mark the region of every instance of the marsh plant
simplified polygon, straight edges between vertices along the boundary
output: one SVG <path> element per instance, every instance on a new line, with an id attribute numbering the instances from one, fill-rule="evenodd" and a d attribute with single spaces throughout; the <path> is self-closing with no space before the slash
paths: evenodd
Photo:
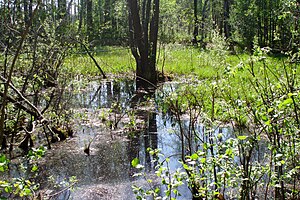
<path id="1" fill-rule="evenodd" d="M 45 148 L 42 146 L 36 149 L 34 148 L 30 150 L 25 158 L 18 163 L 11 163 L 11 160 L 4 155 L 5 154 L 0 154 L 0 173 L 3 178 L 0 182 L 0 198 L 3 199 L 9 198 L 8 199 L 20 197 L 21 198 L 32 198 L 37 197 L 35 193 L 39 188 L 39 184 L 33 180 L 38 176 L 39 168 L 38 160 L 45 155 Z M 20 176 L 15 176 L 14 175 L 12 179 L 9 175 L 17 172 Z"/>
<path id="2" fill-rule="evenodd" d="M 225 67 L 222 77 L 217 76 L 212 80 L 206 80 L 197 85 L 184 86 L 170 94 L 161 102 L 163 111 L 171 113 L 175 120 L 178 128 L 174 130 L 181 140 L 181 159 L 177 161 L 181 163 L 181 168 L 172 171 L 168 166 L 169 158 L 164 158 L 163 153 L 156 150 L 149 151 L 158 156 L 154 160 L 156 164 L 155 171 L 160 183 L 147 188 L 137 186 L 133 187 L 138 199 L 144 199 L 149 195 L 156 199 L 175 199 L 180 195 L 177 185 L 187 185 L 194 199 L 227 199 L 236 198 L 244 200 L 257 199 L 299 199 L 300 168 L 299 157 L 300 144 L 299 135 L 299 85 L 297 63 L 287 63 L 283 61 L 276 65 L 271 65 L 266 55 L 268 49 L 257 48 L 251 58 L 231 68 L 229 73 Z M 231 134 L 225 131 L 222 127 L 227 127 L 227 130 L 231 130 Z M 165 186 L 165 192 L 161 191 L 161 185 Z M 147 179 L 148 184 L 153 182 Z"/>

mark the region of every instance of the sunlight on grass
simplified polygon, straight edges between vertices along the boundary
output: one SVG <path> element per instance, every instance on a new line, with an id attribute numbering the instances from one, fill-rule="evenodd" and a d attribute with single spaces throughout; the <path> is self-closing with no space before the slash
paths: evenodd
<path id="1" fill-rule="evenodd" d="M 129 72 L 133 72 L 135 69 L 135 62 L 128 48 L 118 47 L 106 47 L 102 49 L 98 49 L 93 53 L 93 57 L 95 58 L 97 62 L 105 73 L 113 73 L 115 74 Z M 96 75 L 100 74 L 98 69 L 92 60 L 86 53 L 80 53 L 69 56 L 65 61 L 64 66 L 69 73 L 81 74 L 86 75 Z"/>
<path id="2" fill-rule="evenodd" d="M 180 76 L 185 75 L 193 75 L 201 79 L 216 79 L 222 77 L 223 74 L 230 73 L 234 69 L 237 73 L 238 76 L 246 76 L 244 68 L 250 64 L 251 58 L 249 54 L 245 54 L 233 55 L 228 52 L 224 51 L 223 52 L 203 50 L 191 46 L 175 45 L 167 45 L 163 47 L 160 47 L 157 56 L 157 70 L 166 73 Z M 119 74 L 126 73 L 134 74 L 135 70 L 135 61 L 131 53 L 129 48 L 123 47 L 101 47 L 94 51 L 93 55 L 96 60 L 105 73 Z M 100 75 L 99 71 L 90 57 L 84 53 L 72 54 L 67 58 L 64 64 L 64 68 L 67 72 L 72 74 L 95 75 Z M 283 63 L 278 58 L 268 57 L 264 61 L 270 66 L 277 66 L 279 62 Z M 261 67 L 264 62 L 256 62 L 256 67 Z"/>

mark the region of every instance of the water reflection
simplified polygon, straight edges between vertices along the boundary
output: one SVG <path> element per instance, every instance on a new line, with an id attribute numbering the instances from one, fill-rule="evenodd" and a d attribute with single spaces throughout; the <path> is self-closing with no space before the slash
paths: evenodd
<path id="1" fill-rule="evenodd" d="M 122 107 L 124 108 L 128 106 L 128 102 L 133 95 L 135 90 L 134 81 L 129 79 L 124 79 L 120 80 L 108 80 L 99 82 L 97 81 L 93 81 L 85 88 L 79 91 L 76 95 L 73 100 L 73 108 L 87 108 L 91 109 L 104 108 L 110 108 L 115 101 L 120 102 Z"/>
<path id="2" fill-rule="evenodd" d="M 140 157 L 146 161 L 149 171 L 151 168 L 151 162 L 150 157 L 147 151 L 147 147 L 157 148 L 158 146 L 156 119 L 156 113 L 141 112 L 139 117 L 149 124 L 142 137 L 132 136 L 114 140 L 109 137 L 110 130 L 103 127 L 87 123 L 77 123 L 77 133 L 75 137 L 63 143 L 54 144 L 53 150 L 48 151 L 45 163 L 41 166 L 40 181 L 42 185 L 41 189 L 53 188 L 53 183 L 43 178 L 51 176 L 55 184 L 60 184 L 65 182 L 70 177 L 75 175 L 78 180 L 78 188 L 70 194 L 73 199 L 97 199 L 102 195 L 102 197 L 112 197 L 109 199 L 134 199 L 131 187 L 132 176 L 136 171 L 131 166 L 131 160 L 136 157 Z M 73 109 L 84 108 L 86 112 L 96 112 L 100 108 L 111 108 L 113 103 L 118 102 L 123 110 L 130 106 L 130 101 L 133 96 L 135 88 L 132 80 L 125 80 L 119 81 L 92 82 L 85 90 L 81 90 L 74 96 L 73 103 Z M 84 146 L 94 137 L 96 137 L 91 146 L 91 156 L 86 156 L 83 151 Z M 70 195 L 64 194 L 62 198 L 61 194 L 57 199 L 63 199 Z M 92 196 L 90 194 L 99 192 L 100 196 Z"/>
<path id="3" fill-rule="evenodd" d="M 175 120 L 171 115 L 160 113 L 156 107 L 156 110 L 148 111 L 142 110 L 137 113 L 138 117 L 146 123 L 146 129 L 140 134 L 141 138 L 135 135 L 113 139 L 110 136 L 110 130 L 100 126 L 96 126 L 92 124 L 82 124 L 78 123 L 76 137 L 69 140 L 65 143 L 57 143 L 53 150 L 49 151 L 45 163 L 42 167 L 40 177 L 46 177 L 53 176 L 55 183 L 60 183 L 69 177 L 74 176 L 78 179 L 78 188 L 70 195 L 74 199 L 135 199 L 131 187 L 133 179 L 132 175 L 137 171 L 131 167 L 131 160 L 138 157 L 148 173 L 152 173 L 155 163 L 151 162 L 151 157 L 146 149 L 150 148 L 155 149 L 159 148 L 166 157 L 172 157 L 169 164 L 170 169 L 174 170 L 181 167 L 181 164 L 177 161 L 181 159 L 182 138 L 176 132 L 179 128 Z M 97 114 L 98 109 L 103 108 L 111 108 L 114 103 L 118 102 L 123 110 L 128 109 L 134 106 L 133 99 L 135 90 L 134 81 L 126 79 L 100 82 L 91 82 L 85 90 L 82 90 L 75 95 L 72 104 L 74 110 L 85 108 L 88 112 Z M 195 128 L 198 132 L 198 136 L 202 141 L 195 142 L 192 146 L 194 151 L 202 148 L 202 143 L 209 141 L 209 137 L 205 132 L 205 127 L 199 123 Z M 157 99 L 163 99 L 163 95 L 169 93 L 180 85 L 177 83 L 166 83 L 162 89 L 155 94 Z M 215 136 L 222 134 L 221 140 L 225 141 L 233 136 L 232 129 L 224 128 L 217 128 L 211 133 Z M 179 189 L 182 195 L 179 199 L 191 199 L 191 194 L 187 187 L 183 187 Z M 96 137 L 91 146 L 91 156 L 86 156 L 83 151 L 84 146 L 94 137 Z M 51 183 L 41 178 L 44 182 L 41 188 L 47 188 L 51 187 Z M 189 120 L 183 120 L 183 125 L 187 131 L 189 125 Z M 148 98 L 140 98 L 139 102 L 146 100 Z"/>

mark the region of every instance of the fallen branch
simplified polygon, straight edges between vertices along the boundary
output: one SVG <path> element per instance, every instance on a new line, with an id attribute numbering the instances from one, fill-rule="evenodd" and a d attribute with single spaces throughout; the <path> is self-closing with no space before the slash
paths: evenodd
<path id="1" fill-rule="evenodd" d="M 38 118 L 38 115 L 36 113 L 25 106 L 19 101 L 18 101 L 9 95 L 7 95 L 7 100 L 12 103 L 15 104 L 16 107 L 22 110 L 35 117 Z M 4 95 L 4 93 L 2 92 L 0 92 L 0 96 L 3 97 Z"/>
<path id="2" fill-rule="evenodd" d="M 89 56 L 93 61 L 101 73 L 104 79 L 105 79 L 107 78 L 105 74 L 95 59 L 89 51 L 89 50 L 86 45 L 82 42 L 78 40 L 75 39 L 75 38 L 71 38 L 82 45 Z"/>
<path id="3" fill-rule="evenodd" d="M 22 93 L 16 88 L 14 86 L 12 83 L 8 83 L 9 87 L 15 91 L 18 95 L 28 106 L 32 108 L 35 112 L 31 111 L 23 105 L 19 107 L 22 108 L 26 111 L 34 116 L 44 125 L 45 125 L 52 135 L 52 136 L 55 135 L 55 134 L 49 126 L 47 118 L 46 120 L 43 115 L 38 108 L 31 103 L 28 99 L 24 97 Z M 6 78 L 0 75 L 0 79 L 6 82 L 7 82 Z M 51 146 L 49 140 L 48 142 L 48 137 L 47 135 L 48 146 L 50 150 L 51 148 Z M 21 104 L 19 102 L 15 100 L 18 106 L 19 105 Z M 11 96 L 11 100 L 13 99 Z M 3 92 L 2 94 L 4 95 Z M 7 96 L 8 98 L 8 95 Z"/>
<path id="4" fill-rule="evenodd" d="M 23 101 L 27 104 L 36 112 L 36 116 L 41 120 L 42 123 L 43 121 L 44 120 L 45 120 L 42 114 L 38 109 L 38 108 L 31 103 L 28 99 L 24 97 L 22 93 L 10 83 L 9 82 L 9 87 L 14 90 Z M 6 78 L 4 78 L 4 77 L 0 75 L 1 80 L 4 80 L 2 81 L 7 82 Z"/>
<path id="5" fill-rule="evenodd" d="M 77 182 L 74 182 L 70 184 L 70 185 L 63 189 L 53 194 L 46 195 L 46 197 L 50 199 L 51 198 L 56 196 L 62 193 L 67 190 L 68 190 L 74 186 Z"/>

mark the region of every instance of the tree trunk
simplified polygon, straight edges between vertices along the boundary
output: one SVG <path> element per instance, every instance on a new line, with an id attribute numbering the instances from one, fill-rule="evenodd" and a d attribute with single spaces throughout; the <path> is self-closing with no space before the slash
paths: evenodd
<path id="1" fill-rule="evenodd" d="M 93 39 L 93 23 L 92 8 L 93 4 L 92 6 L 92 0 L 87 0 L 86 3 L 86 13 L 87 11 L 86 18 L 86 24 L 87 36 L 90 44 Z"/>
<path id="2" fill-rule="evenodd" d="M 194 27 L 193 38 L 192 43 L 195 45 L 199 44 L 198 43 L 198 39 L 197 39 L 199 28 L 198 13 L 198 0 L 194 0 Z"/>
<path id="3" fill-rule="evenodd" d="M 28 9 L 28 0 L 24 0 L 23 2 L 24 10 L 24 18 L 25 26 L 28 25 L 29 20 Z"/>
<path id="4" fill-rule="evenodd" d="M 58 13 L 59 19 L 64 19 L 66 15 L 67 10 L 66 1 L 67 0 L 58 0 L 58 9 L 59 15 Z"/>
<path id="5" fill-rule="evenodd" d="M 128 0 L 129 16 L 129 26 L 130 30 L 129 34 L 131 51 L 136 61 L 136 79 L 137 89 L 142 88 L 148 89 L 155 88 L 157 83 L 156 68 L 156 55 L 157 47 L 158 31 L 159 9 L 159 0 L 144 0 L 142 8 L 142 17 L 140 17 L 140 12 L 139 5 L 137 0 Z M 151 3 L 152 5 L 152 11 L 151 8 Z"/>
<path id="6" fill-rule="evenodd" d="M 82 31 L 81 30 L 83 25 L 83 21 L 85 14 L 85 5 L 84 1 L 85 2 L 84 0 L 80 0 L 79 16 L 79 19 L 78 32 Z"/>
<path id="7" fill-rule="evenodd" d="M 201 37 L 200 42 L 201 40 L 201 46 L 204 47 L 205 47 L 204 39 L 206 38 L 206 21 L 205 21 L 208 17 L 208 13 L 207 15 L 209 8 L 209 0 L 205 0 L 204 3 L 203 7 L 202 8 L 202 15 L 201 19 L 202 17 L 201 26 Z"/>
<path id="8" fill-rule="evenodd" d="M 229 38 L 231 36 L 229 22 L 228 23 L 229 19 L 230 13 L 229 14 L 230 10 L 230 0 L 224 0 L 224 33 L 226 38 Z"/>

